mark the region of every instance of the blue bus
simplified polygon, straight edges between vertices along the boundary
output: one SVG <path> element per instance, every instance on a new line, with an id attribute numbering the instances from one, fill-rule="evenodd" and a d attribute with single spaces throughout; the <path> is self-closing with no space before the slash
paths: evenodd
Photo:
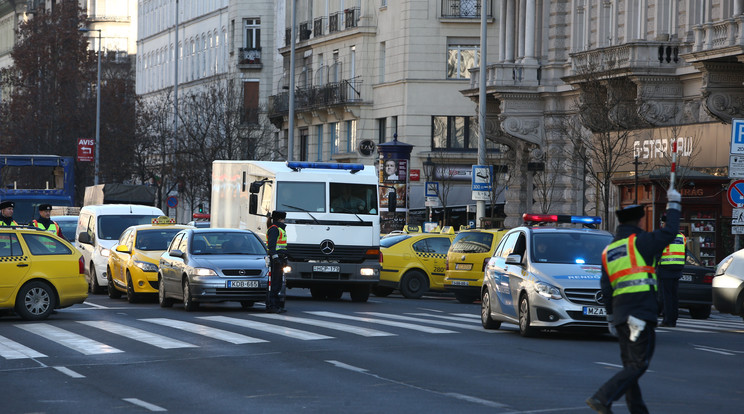
<path id="1" fill-rule="evenodd" d="M 0 201 L 15 201 L 14 220 L 20 224 L 28 224 L 38 215 L 38 205 L 43 204 L 51 204 L 55 206 L 73 206 L 74 200 L 74 158 L 70 157 L 51 155 L 10 155 L 0 154 Z"/>

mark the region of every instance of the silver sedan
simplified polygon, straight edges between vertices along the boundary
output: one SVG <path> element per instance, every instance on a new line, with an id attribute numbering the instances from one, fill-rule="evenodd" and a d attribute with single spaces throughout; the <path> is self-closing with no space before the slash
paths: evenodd
<path id="1" fill-rule="evenodd" d="M 171 307 L 175 301 L 182 301 L 186 310 L 191 311 L 197 309 L 200 303 L 211 302 L 239 301 L 243 308 L 251 308 L 256 301 L 264 301 L 267 295 L 269 280 L 269 261 L 265 245 L 253 232 L 246 230 L 207 228 L 186 229 L 176 234 L 165 253 L 160 258 L 158 275 L 159 287 L 159 302 L 161 307 Z"/>

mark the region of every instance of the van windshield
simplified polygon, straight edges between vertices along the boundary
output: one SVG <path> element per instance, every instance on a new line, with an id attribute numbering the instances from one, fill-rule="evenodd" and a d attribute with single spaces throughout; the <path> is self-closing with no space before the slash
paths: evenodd
<path id="1" fill-rule="evenodd" d="M 367 215 L 374 215 L 378 214 L 377 205 L 378 193 L 375 185 L 340 183 L 329 183 L 331 204 L 330 202 L 331 212 L 338 213 L 349 213 Z"/>
<path id="2" fill-rule="evenodd" d="M 277 210 L 288 212 L 298 211 L 313 212 L 325 212 L 325 183 L 319 182 L 281 182 L 277 182 L 276 201 Z"/>
<path id="3" fill-rule="evenodd" d="M 129 227 L 134 225 L 145 224 L 150 224 L 152 219 L 158 217 L 158 215 L 105 215 L 99 216 L 98 223 L 98 238 L 104 240 L 117 240 L 123 231 Z"/>

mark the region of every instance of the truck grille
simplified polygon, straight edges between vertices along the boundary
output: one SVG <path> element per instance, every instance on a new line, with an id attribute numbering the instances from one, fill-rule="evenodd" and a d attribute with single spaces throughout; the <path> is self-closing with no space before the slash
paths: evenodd
<path id="1" fill-rule="evenodd" d="M 583 289 L 573 288 L 571 289 L 564 289 L 564 293 L 567 299 L 574 303 L 584 305 L 601 306 L 605 305 L 603 300 L 601 304 L 595 299 L 602 296 L 597 293 L 602 291 L 599 289 Z"/>
<path id="2" fill-rule="evenodd" d="M 336 245 L 332 253 L 327 255 L 321 251 L 320 244 L 291 244 L 287 246 L 287 252 L 290 258 L 296 260 L 310 260 L 337 261 L 341 263 L 362 263 L 365 259 L 365 255 L 369 247 L 361 246 L 348 246 Z"/>

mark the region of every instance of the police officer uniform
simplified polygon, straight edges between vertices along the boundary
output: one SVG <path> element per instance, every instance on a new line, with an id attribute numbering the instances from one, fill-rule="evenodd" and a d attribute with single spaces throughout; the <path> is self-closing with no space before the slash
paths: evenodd
<path id="1" fill-rule="evenodd" d="M 13 211 L 9 209 L 14 209 L 14 202 L 10 201 L 4 201 L 0 203 L 0 226 L 17 226 L 18 224 L 14 221 L 12 217 Z"/>
<path id="2" fill-rule="evenodd" d="M 643 400 L 638 381 L 648 368 L 655 348 L 655 327 L 657 323 L 658 305 L 656 291 L 655 259 L 676 237 L 679 227 L 681 195 L 671 188 L 668 193 L 667 226 L 651 232 L 645 232 L 638 225 L 644 214 L 644 207 L 635 205 L 616 211 L 619 224 L 613 242 L 605 248 L 600 282 L 604 298 L 612 298 L 605 303 L 609 331 L 618 337 L 623 368 L 596 391 L 594 395 L 586 400 L 587 404 L 598 413 L 611 413 L 610 406 L 624 394 L 630 413 L 649 413 Z"/>
<path id="3" fill-rule="evenodd" d="M 52 204 L 40 204 L 39 207 L 40 216 L 37 219 L 33 220 L 31 224 L 35 227 L 40 229 L 54 234 L 60 237 L 62 237 L 61 229 L 60 226 L 49 218 L 41 215 L 42 212 L 51 212 L 52 208 Z"/>
<path id="4" fill-rule="evenodd" d="M 286 227 L 283 221 L 286 217 L 286 213 L 281 211 L 273 211 L 271 215 L 271 224 L 267 230 L 267 242 L 268 252 L 271 259 L 271 278 L 266 307 L 267 312 L 281 313 L 285 312 L 284 305 L 284 299 L 279 297 L 283 289 L 283 268 L 286 262 L 287 236 Z"/>
<path id="5" fill-rule="evenodd" d="M 659 286 L 659 296 L 663 314 L 663 318 L 660 326 L 665 327 L 675 327 L 678 316 L 678 293 L 679 281 L 681 277 L 685 262 L 685 254 L 686 238 L 682 233 L 676 235 L 674 240 L 662 253 L 657 265 L 657 275 Z M 666 222 L 666 214 L 662 218 L 662 222 Z"/>

